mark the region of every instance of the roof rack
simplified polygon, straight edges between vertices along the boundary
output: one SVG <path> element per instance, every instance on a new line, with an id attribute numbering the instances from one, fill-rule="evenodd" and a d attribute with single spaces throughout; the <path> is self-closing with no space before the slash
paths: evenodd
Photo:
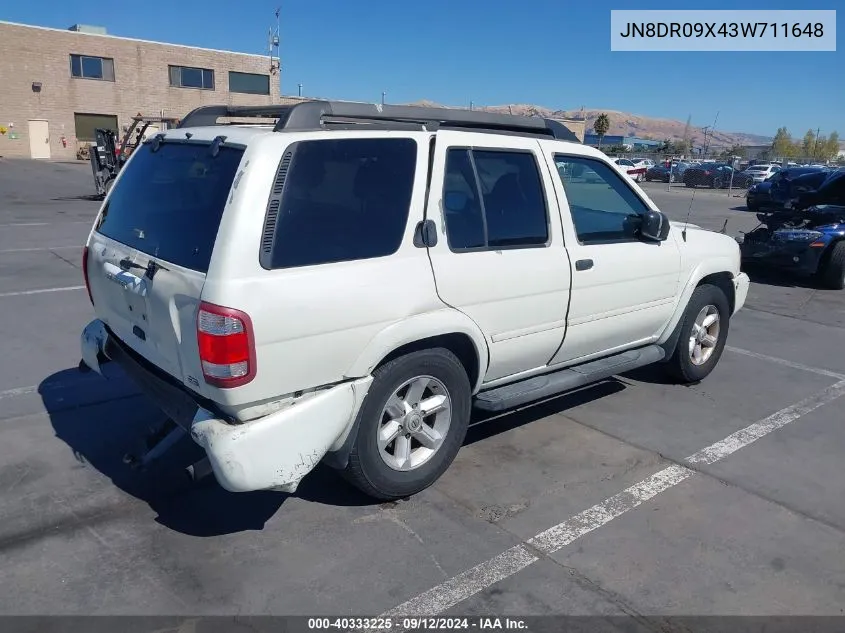
<path id="1" fill-rule="evenodd" d="M 445 108 L 330 101 L 305 101 L 290 105 L 248 106 L 215 105 L 198 107 L 183 118 L 179 128 L 217 125 L 220 118 L 253 118 L 276 119 L 274 131 L 314 130 L 324 128 L 331 124 L 369 124 L 383 127 L 415 125 L 430 131 L 442 128 L 475 129 L 481 131 L 502 131 L 541 135 L 563 140 L 579 142 L 575 134 L 560 122 L 554 119 Z"/>

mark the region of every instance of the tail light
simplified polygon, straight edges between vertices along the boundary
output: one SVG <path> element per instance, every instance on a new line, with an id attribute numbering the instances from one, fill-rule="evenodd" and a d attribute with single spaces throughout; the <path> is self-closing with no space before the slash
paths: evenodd
<path id="1" fill-rule="evenodd" d="M 226 388 L 238 387 L 249 382 L 255 377 L 256 365 L 252 323 L 248 315 L 238 310 L 202 302 L 197 317 L 197 332 L 199 352 L 203 374 L 206 383 L 217 387 Z"/>
<path id="2" fill-rule="evenodd" d="M 711 175 L 712 172 L 708 170 L 704 172 L 705 174 L 705 176 L 707 176 Z"/>
<path id="3" fill-rule="evenodd" d="M 82 267 L 83 275 L 87 292 L 90 300 L 91 304 L 94 305 L 93 299 L 92 297 L 88 271 L 88 257 L 89 249 L 87 245 L 86 245 L 83 250 Z"/>

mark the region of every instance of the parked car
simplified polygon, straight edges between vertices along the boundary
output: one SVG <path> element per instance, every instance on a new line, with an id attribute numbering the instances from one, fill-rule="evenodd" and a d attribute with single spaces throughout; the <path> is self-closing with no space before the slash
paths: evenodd
<path id="1" fill-rule="evenodd" d="M 646 166 L 636 165 L 631 160 L 623 158 L 617 158 L 612 161 L 619 166 L 630 178 L 637 182 L 643 182 L 647 168 Z"/>
<path id="2" fill-rule="evenodd" d="M 753 183 L 760 183 L 765 181 L 777 172 L 781 170 L 781 167 L 776 165 L 770 165 L 760 164 L 751 166 L 742 172 L 744 175 L 751 176 Z"/>
<path id="3" fill-rule="evenodd" d="M 82 260 L 85 283 L 96 317 L 81 333 L 82 370 L 116 361 L 171 418 L 172 433 L 189 435 L 208 455 L 191 472 L 212 473 L 227 491 L 292 490 L 321 461 L 342 471 L 351 482 L 376 499 L 410 496 L 432 484 L 449 466 L 464 441 L 472 407 L 489 413 L 505 411 L 658 361 L 684 384 L 704 379 L 716 366 L 726 343 L 730 319 L 745 303 L 749 282 L 740 269 L 739 245 L 726 235 L 672 222 L 603 153 L 581 144 L 561 123 L 548 119 L 417 107 L 316 101 L 277 107 L 277 125 L 217 125 L 220 118 L 268 117 L 268 107 L 204 106 L 185 116 L 179 128 L 159 134 L 133 152 L 103 204 L 87 239 Z"/>
<path id="4" fill-rule="evenodd" d="M 730 165 L 719 163 L 703 163 L 698 166 L 687 169 L 683 175 L 683 182 L 688 187 L 704 186 L 719 189 L 731 186 L 735 188 L 745 188 L 753 184 L 753 177 L 742 172 L 735 171 Z"/>
<path id="5" fill-rule="evenodd" d="M 807 191 L 788 201 L 785 209 L 770 213 L 757 213 L 760 225 L 748 233 L 737 237 L 740 243 L 744 262 L 788 269 L 795 272 L 816 276 L 824 287 L 835 289 L 845 289 L 845 172 L 828 174 L 818 189 Z"/>
<path id="6" fill-rule="evenodd" d="M 764 182 L 751 185 L 746 193 L 746 206 L 750 212 L 765 209 L 772 210 L 783 208 L 784 203 L 804 192 L 818 188 L 826 178 L 829 172 L 825 169 L 805 167 L 796 167 L 780 170 Z"/>
<path id="7" fill-rule="evenodd" d="M 647 168 L 654 167 L 655 163 L 652 159 L 644 158 L 635 158 L 631 161 L 637 166 L 643 166 Z"/>
<path id="8" fill-rule="evenodd" d="M 644 177 L 646 181 L 660 181 L 668 183 L 682 180 L 684 172 L 691 167 L 698 165 L 695 163 L 679 162 L 671 163 L 671 168 L 663 164 L 655 166 L 647 170 Z"/>

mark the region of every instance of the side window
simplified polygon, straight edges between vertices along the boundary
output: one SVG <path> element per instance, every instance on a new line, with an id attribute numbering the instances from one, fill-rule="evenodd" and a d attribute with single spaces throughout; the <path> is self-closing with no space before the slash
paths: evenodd
<path id="1" fill-rule="evenodd" d="M 579 241 L 586 244 L 614 241 L 635 240 L 636 217 L 646 212 L 648 208 L 617 172 L 600 160 L 573 156 L 555 155 L 555 161 L 568 201 L 570 211 Z"/>
<path id="2" fill-rule="evenodd" d="M 274 229 L 270 268 L 286 268 L 365 259 L 386 256 L 398 250 L 406 228 L 415 176 L 417 153 L 416 141 L 406 138 L 348 139 L 303 141 L 295 144 L 286 177 Z M 271 210 L 276 203 L 271 199 Z"/>
<path id="3" fill-rule="evenodd" d="M 548 219 L 545 196 L 537 163 L 533 153 L 514 151 L 451 149 L 447 153 L 443 198 L 443 204 L 448 244 L 452 250 L 542 246 L 546 245 L 549 236 Z"/>

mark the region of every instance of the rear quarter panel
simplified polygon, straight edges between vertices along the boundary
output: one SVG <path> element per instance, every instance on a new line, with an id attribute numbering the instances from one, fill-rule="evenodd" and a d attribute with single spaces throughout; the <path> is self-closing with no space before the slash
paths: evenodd
<path id="1" fill-rule="evenodd" d="M 381 258 L 267 271 L 259 264 L 259 252 L 269 193 L 287 143 L 317 138 L 306 134 L 271 135 L 250 145 L 244 161 L 244 172 L 233 193 L 234 203 L 224 216 L 203 292 L 203 300 L 247 312 L 253 321 L 256 350 L 257 373 L 254 381 L 233 390 L 218 390 L 213 399 L 233 407 L 277 400 L 284 396 L 347 379 L 372 363 L 359 360 L 372 341 L 384 330 L 415 315 L 442 310 L 445 306 L 438 298 L 426 249 L 413 246 L 414 229 L 423 216 L 428 154 L 427 136 L 384 132 L 384 136 L 416 137 L 418 148 L 415 182 L 402 243 L 395 254 Z M 361 133 L 333 132 L 332 139 Z"/>

